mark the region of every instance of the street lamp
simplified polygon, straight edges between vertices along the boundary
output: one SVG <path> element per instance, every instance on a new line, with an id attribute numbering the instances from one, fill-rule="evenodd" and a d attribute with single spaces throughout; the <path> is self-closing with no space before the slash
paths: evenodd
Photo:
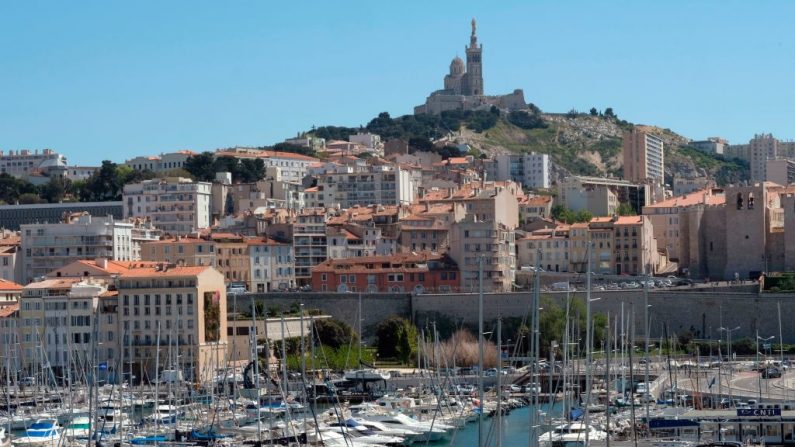
<path id="1" fill-rule="evenodd" d="M 761 403 L 762 399 L 761 378 L 763 370 L 760 366 L 759 359 L 759 341 L 767 342 L 775 338 L 775 336 L 766 337 L 760 337 L 758 333 L 758 329 L 757 328 L 756 341 L 756 362 L 758 373 L 758 393 L 759 403 Z"/>

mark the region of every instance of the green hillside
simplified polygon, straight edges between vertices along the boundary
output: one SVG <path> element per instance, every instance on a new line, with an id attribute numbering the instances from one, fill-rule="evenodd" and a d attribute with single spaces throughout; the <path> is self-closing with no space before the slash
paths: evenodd
<path id="1" fill-rule="evenodd" d="M 504 113 L 497 110 L 466 112 L 459 111 L 445 112 L 439 115 L 407 115 L 394 118 L 384 112 L 361 128 L 326 126 L 313 129 L 307 133 L 326 139 L 346 139 L 350 134 L 360 131 L 368 131 L 381 135 L 382 139 L 402 138 L 409 142 L 410 150 L 436 150 L 446 157 L 455 153 L 451 146 L 462 143 L 470 144 L 476 154 L 492 155 L 502 153 L 536 152 L 549 154 L 555 166 L 554 178 L 569 174 L 605 176 L 622 176 L 622 136 L 635 125 L 619 119 L 610 110 L 606 116 L 593 111 L 589 114 L 570 112 L 566 114 L 546 114 L 531 104 L 527 111 Z M 665 143 L 666 161 L 666 181 L 670 183 L 674 176 L 709 176 L 716 179 L 719 184 L 734 183 L 747 179 L 748 165 L 741 160 L 727 160 L 722 157 L 703 153 L 687 145 L 690 140 L 667 129 L 655 128 L 654 133 L 662 137 Z"/>

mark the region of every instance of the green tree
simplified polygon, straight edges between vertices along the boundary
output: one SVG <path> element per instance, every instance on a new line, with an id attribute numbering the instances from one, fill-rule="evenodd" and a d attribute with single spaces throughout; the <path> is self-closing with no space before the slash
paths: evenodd
<path id="1" fill-rule="evenodd" d="M 621 202 L 617 210 L 617 214 L 621 216 L 633 216 L 638 215 L 628 202 Z"/>
<path id="2" fill-rule="evenodd" d="M 547 124 L 539 114 L 531 114 L 525 111 L 511 111 L 507 117 L 508 121 L 518 127 L 525 129 L 547 128 Z"/>
<path id="3" fill-rule="evenodd" d="M 592 107 L 589 112 L 591 116 L 598 116 L 598 110 L 594 107 Z"/>
<path id="4" fill-rule="evenodd" d="M 19 179 L 3 172 L 0 176 L 0 200 L 9 204 L 13 204 L 17 202 L 21 194 L 36 194 L 36 187 L 31 183 L 25 180 Z"/>
<path id="5" fill-rule="evenodd" d="M 579 210 L 574 216 L 574 221 L 570 223 L 583 223 L 590 222 L 593 218 L 593 214 L 586 210 Z"/>
<path id="6" fill-rule="evenodd" d="M 341 321 L 333 319 L 325 319 L 316 321 L 315 322 L 314 330 L 317 336 L 318 341 L 323 345 L 335 349 L 351 344 L 355 345 L 358 339 L 357 335 L 354 331 L 351 326 Z"/>
<path id="7" fill-rule="evenodd" d="M 94 173 L 86 182 L 85 186 L 80 192 L 82 201 L 106 201 L 121 200 L 121 196 L 123 185 L 123 180 L 120 176 L 117 169 L 117 164 L 108 160 L 104 160 L 99 170 Z"/>
<path id="8" fill-rule="evenodd" d="M 608 118 L 617 118 L 612 107 L 607 107 L 604 111 L 604 116 Z"/>
<path id="9" fill-rule="evenodd" d="M 71 182 L 69 179 L 62 177 L 52 177 L 49 182 L 39 187 L 39 191 L 41 198 L 50 203 L 57 203 L 63 201 L 66 196 L 72 192 L 72 187 Z"/>
<path id="10" fill-rule="evenodd" d="M 215 158 L 213 152 L 203 152 L 200 154 L 194 155 L 188 158 L 182 167 L 187 171 L 198 181 L 212 181 L 215 177 Z"/>
<path id="11" fill-rule="evenodd" d="M 46 203 L 46 200 L 42 198 L 36 193 L 24 193 L 19 195 L 18 200 L 19 204 L 35 204 Z"/>
<path id="12" fill-rule="evenodd" d="M 416 355 L 417 329 L 409 320 L 397 316 L 393 316 L 377 324 L 376 328 L 377 348 L 380 357 L 385 358 L 398 358 L 402 363 L 407 363 Z"/>

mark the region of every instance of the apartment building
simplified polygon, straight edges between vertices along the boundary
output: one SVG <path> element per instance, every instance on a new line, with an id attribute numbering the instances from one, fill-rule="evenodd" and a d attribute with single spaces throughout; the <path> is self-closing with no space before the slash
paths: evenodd
<path id="1" fill-rule="evenodd" d="M 0 173 L 5 173 L 14 177 L 27 179 L 32 176 L 47 175 L 51 173 L 56 173 L 61 174 L 66 168 L 67 164 L 65 156 L 50 149 L 45 149 L 41 151 L 35 150 L 0 151 Z"/>
<path id="2" fill-rule="evenodd" d="M 305 194 L 303 185 L 299 183 L 294 183 L 283 180 L 280 167 L 267 167 L 266 172 L 266 177 L 262 180 L 252 183 L 242 183 L 228 186 L 229 192 L 235 213 L 257 209 L 261 207 L 300 210 L 305 206 Z"/>
<path id="3" fill-rule="evenodd" d="M 318 291 L 385 293 L 400 293 L 449 292 L 458 290 L 460 285 L 460 274 L 454 262 L 447 255 L 425 252 L 419 253 L 408 253 L 385 256 L 368 256 L 345 259 L 330 259 L 316 266 L 312 272 L 312 289 Z"/>
<path id="4" fill-rule="evenodd" d="M 652 129 L 642 126 L 636 126 L 633 130 L 624 134 L 623 147 L 623 164 L 625 180 L 635 183 L 641 183 L 651 181 L 660 184 L 664 183 L 664 148 L 663 140 L 652 133 Z"/>
<path id="5" fill-rule="evenodd" d="M 795 183 L 795 160 L 784 158 L 779 158 L 775 159 L 768 159 L 766 163 L 766 167 L 765 171 L 766 181 L 785 186 Z"/>
<path id="6" fill-rule="evenodd" d="M 463 205 L 466 215 L 471 215 L 478 221 L 492 221 L 501 224 L 510 229 L 518 228 L 519 220 L 518 202 L 524 195 L 520 185 L 512 181 L 504 182 L 478 182 L 466 184 L 457 190 L 452 188 L 444 190 L 440 189 L 428 191 L 419 200 L 419 204 L 459 204 Z"/>
<path id="7" fill-rule="evenodd" d="M 227 283 L 240 283 L 250 287 L 250 259 L 248 246 L 244 237 L 239 235 L 228 233 L 213 233 L 210 237 L 215 244 L 216 263 L 214 267 L 224 276 Z"/>
<path id="8" fill-rule="evenodd" d="M 285 290 L 295 287 L 294 254 L 292 245 L 266 238 L 259 237 L 245 239 L 247 245 L 250 262 L 250 280 L 249 291 L 258 293 Z"/>
<path id="9" fill-rule="evenodd" d="M 521 267 L 534 267 L 539 266 L 549 272 L 568 272 L 570 263 L 570 251 L 569 226 L 562 225 L 555 228 L 535 231 L 521 238 L 516 240 L 517 265 Z"/>
<path id="10" fill-rule="evenodd" d="M 653 235 L 652 223 L 648 217 L 642 216 L 623 216 L 613 219 L 613 223 L 615 251 L 615 274 L 620 275 L 624 274 L 635 275 L 652 275 L 660 271 L 661 263 L 656 240 Z"/>
<path id="11" fill-rule="evenodd" d="M 143 370 L 148 378 L 157 378 L 155 367 L 158 362 L 161 369 L 172 369 L 182 371 L 186 380 L 205 381 L 214 377 L 216 371 L 226 365 L 225 357 L 227 344 L 227 309 L 224 276 L 213 267 L 206 266 L 188 267 L 177 267 L 170 263 L 153 268 L 136 268 L 122 274 L 118 281 L 120 332 L 126 335 L 122 341 L 124 360 L 132 362 L 133 371 Z M 172 357 L 168 359 L 167 352 L 172 352 Z"/>
<path id="12" fill-rule="evenodd" d="M 495 157 L 495 180 L 500 181 L 511 180 L 521 184 L 524 188 L 533 189 L 540 189 L 549 188 L 551 184 L 551 166 L 548 154 L 540 154 L 533 152 L 519 154 L 500 154 Z"/>
<path id="13" fill-rule="evenodd" d="M 189 150 L 181 150 L 176 152 L 166 153 L 162 153 L 158 156 L 139 156 L 125 161 L 125 165 L 137 171 L 142 171 L 146 170 L 158 173 L 167 172 L 177 169 L 183 169 L 187 159 L 197 154 Z"/>
<path id="14" fill-rule="evenodd" d="M 327 259 L 327 237 L 326 224 L 327 212 L 321 208 L 307 208 L 298 213 L 293 229 L 293 244 L 295 256 L 295 274 L 297 286 L 309 285 L 311 281 L 311 269 Z"/>
<path id="15" fill-rule="evenodd" d="M 106 290 L 106 286 L 100 283 L 84 282 L 83 278 L 55 278 L 34 282 L 25 286 L 20 301 L 19 315 L 23 365 L 28 371 L 42 364 L 49 363 L 59 373 L 65 373 L 66 369 L 87 366 L 93 352 L 92 337 L 92 320 L 98 296 Z"/>
<path id="16" fill-rule="evenodd" d="M 711 178 L 706 176 L 694 177 L 685 177 L 675 176 L 673 183 L 673 196 L 676 197 L 685 195 L 694 192 L 716 187 L 716 182 Z"/>
<path id="17" fill-rule="evenodd" d="M 729 144 L 728 141 L 719 137 L 711 137 L 707 139 L 699 141 L 691 141 L 689 145 L 701 151 L 709 154 L 720 155 L 724 155 Z"/>
<path id="18" fill-rule="evenodd" d="M 686 213 L 689 208 L 712 206 L 720 206 L 725 204 L 726 198 L 723 190 L 718 188 L 707 188 L 692 192 L 650 205 L 644 206 L 642 212 L 650 220 L 655 238 L 660 249 L 665 251 L 669 259 L 679 263 L 681 267 L 687 268 L 690 263 L 691 244 L 695 245 L 699 243 L 691 239 L 690 224 L 690 216 Z"/>
<path id="19" fill-rule="evenodd" d="M 627 203 L 636 213 L 640 213 L 642 207 L 651 202 L 651 189 L 649 185 L 643 184 L 634 184 L 625 180 L 583 176 L 569 176 L 558 182 L 558 191 L 557 200 L 559 204 L 573 211 L 585 210 L 596 216 L 611 216 L 617 212 L 618 206 L 622 203 Z"/>
<path id="20" fill-rule="evenodd" d="M 190 236 L 178 236 L 176 237 L 163 239 L 142 244 L 141 249 L 141 259 L 144 261 L 163 262 L 186 266 L 216 266 L 216 251 L 215 242 L 207 238 L 202 238 Z"/>
<path id="21" fill-rule="evenodd" d="M 327 224 L 327 253 L 329 258 L 336 259 L 366 256 L 372 256 L 376 254 L 377 250 L 377 243 L 381 238 L 381 229 L 372 223 L 364 225 L 354 224 L 346 224 L 338 226 L 332 226 Z"/>
<path id="22" fill-rule="evenodd" d="M 779 148 L 779 141 L 770 134 L 756 134 L 749 142 L 748 149 L 750 169 L 750 180 L 754 182 L 761 182 L 767 180 L 767 161 L 778 158 Z"/>
<path id="23" fill-rule="evenodd" d="M 128 222 L 118 221 L 111 217 L 96 217 L 86 214 L 80 214 L 69 219 L 69 223 L 37 224 L 27 224 L 21 226 L 21 244 L 23 260 L 22 275 L 25 283 L 31 282 L 34 278 L 41 277 L 52 271 L 76 260 L 102 258 L 123 261 L 131 261 L 136 252 L 132 235 L 134 225 Z"/>
<path id="24" fill-rule="evenodd" d="M 443 203 L 431 204 L 427 202 L 412 207 L 412 214 L 400 219 L 400 232 L 398 240 L 398 251 L 404 253 L 424 251 L 439 252 L 446 252 L 450 246 L 449 230 L 452 223 L 462 220 L 465 216 L 465 206 L 460 203 Z"/>
<path id="25" fill-rule="evenodd" d="M 379 135 L 366 132 L 367 133 L 358 132 L 355 134 L 351 134 L 348 138 L 349 142 L 360 145 L 367 149 L 370 152 L 379 153 L 383 153 L 383 144 Z"/>
<path id="26" fill-rule="evenodd" d="M 0 230 L 0 279 L 8 281 L 18 282 L 22 282 L 22 263 L 21 238 L 17 232 L 5 230 Z"/>
<path id="27" fill-rule="evenodd" d="M 211 184 L 206 182 L 197 182 L 181 177 L 146 180 L 140 183 L 125 185 L 123 193 L 124 217 L 149 217 L 153 225 L 167 234 L 188 234 L 210 226 L 210 218 Z"/>
<path id="28" fill-rule="evenodd" d="M 307 206 L 311 207 L 342 208 L 350 208 L 356 205 L 362 206 L 377 205 L 396 205 L 412 203 L 415 198 L 417 187 L 410 172 L 398 166 L 384 165 L 367 165 L 362 167 L 338 164 L 333 164 L 317 175 L 317 191 L 307 197 Z"/>
<path id="29" fill-rule="evenodd" d="M 527 222 L 533 219 L 542 218 L 548 218 L 552 215 L 551 211 L 552 211 L 553 200 L 551 196 L 540 195 L 538 196 L 526 196 L 519 199 L 518 203 L 519 219 L 520 223 Z"/>
<path id="30" fill-rule="evenodd" d="M 17 302 L 0 306 L 0 342 L 4 343 L 0 351 L 7 362 L 3 367 L 3 369 L 7 368 L 15 373 L 22 370 L 21 345 L 21 341 L 19 327 L 19 303 Z"/>
<path id="31" fill-rule="evenodd" d="M 468 215 L 464 220 L 452 224 L 450 230 L 450 249 L 448 253 L 450 257 L 457 265 L 461 273 L 461 287 L 463 291 L 475 292 L 479 290 L 479 265 L 481 258 L 483 263 L 483 287 L 485 292 L 510 292 L 514 281 L 516 266 L 515 234 L 513 229 L 494 221 L 480 221 L 472 215 Z"/>

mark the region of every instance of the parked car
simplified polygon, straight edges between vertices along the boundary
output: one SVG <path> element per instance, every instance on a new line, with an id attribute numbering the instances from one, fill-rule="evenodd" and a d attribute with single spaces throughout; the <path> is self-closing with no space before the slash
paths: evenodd
<path id="1" fill-rule="evenodd" d="M 767 379 L 776 378 L 780 378 L 782 375 L 781 370 L 777 368 L 773 367 L 769 368 L 767 368 L 762 371 L 762 378 Z"/>

